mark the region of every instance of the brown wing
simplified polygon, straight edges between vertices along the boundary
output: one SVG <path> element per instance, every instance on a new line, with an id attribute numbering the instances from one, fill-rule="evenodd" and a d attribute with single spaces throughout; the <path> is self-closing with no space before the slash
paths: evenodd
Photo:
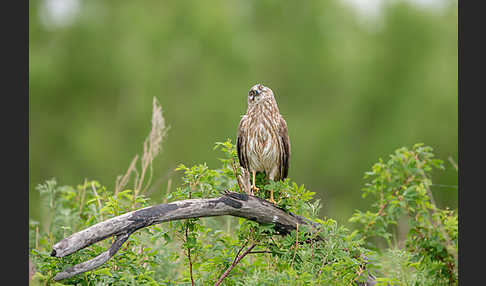
<path id="1" fill-rule="evenodd" d="M 246 141 L 246 131 L 247 133 L 245 126 L 246 116 L 244 116 L 241 120 L 238 127 L 237 138 L 237 152 L 240 165 L 242 167 L 248 170 L 249 170 L 249 165 L 247 156 Z"/>
<path id="2" fill-rule="evenodd" d="M 279 131 L 278 136 L 279 134 L 279 139 L 281 143 L 280 158 L 281 156 L 280 165 L 280 178 L 278 179 L 282 180 L 285 179 L 288 175 L 290 156 L 290 142 L 288 134 L 288 130 L 286 122 L 283 118 L 280 118 Z"/>

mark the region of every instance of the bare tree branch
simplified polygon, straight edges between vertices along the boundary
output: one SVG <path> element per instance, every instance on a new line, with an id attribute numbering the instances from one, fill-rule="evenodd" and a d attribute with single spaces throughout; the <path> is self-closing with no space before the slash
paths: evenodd
<path id="1" fill-rule="evenodd" d="M 94 258 L 85 262 L 78 264 L 66 270 L 55 275 L 54 280 L 57 281 L 75 276 L 76 275 L 96 268 L 103 264 L 111 258 L 120 249 L 123 244 L 129 237 L 131 233 L 127 233 L 116 237 L 115 241 L 108 251 L 106 251 Z"/>
<path id="2" fill-rule="evenodd" d="M 190 199 L 152 206 L 126 213 L 99 223 L 71 235 L 55 244 L 52 249 L 51 256 L 60 257 L 66 256 L 97 242 L 113 236 L 118 236 L 109 250 L 90 260 L 74 266 L 56 275 L 53 280 L 59 280 L 72 277 L 77 274 L 91 270 L 103 264 L 115 254 L 132 233 L 139 229 L 163 222 L 185 219 L 229 215 L 249 219 L 264 224 L 273 223 L 277 232 L 284 235 L 296 229 L 297 224 L 311 226 L 318 229 L 319 224 L 299 216 L 286 212 L 267 201 L 251 195 L 240 193 L 227 192 L 218 198 L 204 199 Z"/>

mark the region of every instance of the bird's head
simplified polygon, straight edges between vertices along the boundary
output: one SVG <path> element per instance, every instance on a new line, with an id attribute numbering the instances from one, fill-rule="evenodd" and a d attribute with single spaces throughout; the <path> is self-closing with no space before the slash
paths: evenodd
<path id="1" fill-rule="evenodd" d="M 261 84 L 255 84 L 250 90 L 248 94 L 248 105 L 250 106 L 258 103 L 268 99 L 274 100 L 274 96 L 273 91 L 269 88 Z"/>

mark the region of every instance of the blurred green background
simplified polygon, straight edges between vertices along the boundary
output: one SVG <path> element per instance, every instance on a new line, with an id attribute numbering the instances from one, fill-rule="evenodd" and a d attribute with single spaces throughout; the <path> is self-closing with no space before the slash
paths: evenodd
<path id="1" fill-rule="evenodd" d="M 437 156 L 446 162 L 447 170 L 435 172 L 433 192 L 439 206 L 457 208 L 457 173 L 448 160 L 450 155 L 457 162 L 458 139 L 457 66 L 457 1 L 372 1 L 362 0 L 290 1 L 267 0 L 263 1 L 155 1 L 31 0 L 29 11 L 30 165 L 29 217 L 39 220 L 42 216 L 36 185 L 54 176 L 60 185 L 78 185 L 86 178 L 95 179 L 112 189 L 117 175 L 124 173 L 134 156 L 142 153 L 144 140 L 149 133 L 153 96 L 158 98 L 170 129 L 163 145 L 163 152 L 155 161 L 155 201 L 160 202 L 170 178 L 176 187 L 181 177 L 173 170 L 180 162 L 189 165 L 206 162 L 210 167 L 218 168 L 220 152 L 213 150 L 214 142 L 235 139 L 240 116 L 246 112 L 247 93 L 252 84 L 261 83 L 273 89 L 281 112 L 287 120 L 292 148 L 290 178 L 316 192 L 323 203 L 321 214 L 345 223 L 356 208 L 366 209 L 370 202 L 360 197 L 364 174 L 380 157 L 385 158 L 397 148 L 422 142 L 433 147 Z"/>

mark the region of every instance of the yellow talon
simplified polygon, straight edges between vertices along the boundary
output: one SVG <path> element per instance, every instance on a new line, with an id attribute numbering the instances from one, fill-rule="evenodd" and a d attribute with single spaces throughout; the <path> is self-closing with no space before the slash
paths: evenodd
<path id="1" fill-rule="evenodd" d="M 276 204 L 275 199 L 274 201 L 273 190 L 269 191 L 272 192 L 270 194 L 270 198 L 269 202 L 274 203 L 272 204 Z"/>
<path id="2" fill-rule="evenodd" d="M 256 172 L 254 171 L 252 171 L 253 181 L 253 183 L 251 187 L 252 194 L 250 195 L 254 195 L 253 192 L 253 191 L 257 192 L 260 190 L 258 189 L 260 188 L 256 187 L 255 180 Z"/>
<path id="3" fill-rule="evenodd" d="M 252 192 L 256 192 L 255 193 L 259 191 L 260 189 L 254 185 L 251 186 L 252 195 L 254 195 L 254 193 Z"/>

